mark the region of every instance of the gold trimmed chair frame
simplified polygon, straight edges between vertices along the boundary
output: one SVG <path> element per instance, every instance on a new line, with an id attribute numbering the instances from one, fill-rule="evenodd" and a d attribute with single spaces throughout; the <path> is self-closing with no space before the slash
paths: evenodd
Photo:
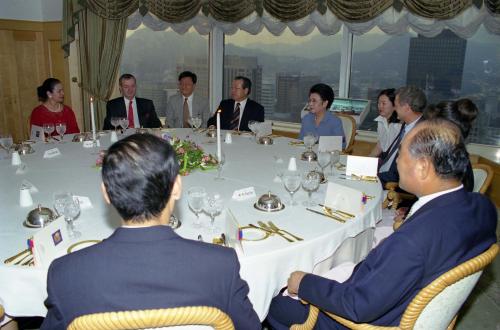
<path id="1" fill-rule="evenodd" d="M 344 132 L 344 134 L 346 137 L 346 146 L 343 151 L 346 154 L 351 154 L 353 150 L 354 142 L 356 134 L 356 121 L 351 115 L 335 113 L 335 115 L 341 119 Z M 349 139 L 347 137 L 346 126 L 347 126 L 350 125 L 351 127 L 351 133 Z M 345 122 L 349 122 L 346 125 Z"/>
<path id="2" fill-rule="evenodd" d="M 137 310 L 127 311 L 98 313 L 80 316 L 73 320 L 67 330 L 82 330 L 86 329 L 101 330 L 112 330 L 143 329 L 184 325 L 205 325 L 210 326 L 217 330 L 233 330 L 235 329 L 232 321 L 228 315 L 217 308 L 206 306 L 189 306 L 185 307 L 181 307 L 161 309 Z"/>
<path id="3" fill-rule="evenodd" d="M 401 319 L 399 326 L 395 327 L 377 326 L 364 323 L 363 324 L 355 323 L 330 312 L 322 311 L 327 315 L 341 324 L 350 329 L 361 330 L 408 330 L 413 328 L 424 309 L 432 300 L 446 288 L 459 281 L 475 273 L 480 272 L 495 259 L 499 251 L 499 246 L 496 242 L 489 249 L 477 256 L 459 265 L 444 273 L 420 291 L 413 299 L 407 307 Z M 308 317 L 304 323 L 292 326 L 291 330 L 306 330 L 313 329 L 320 311 L 317 306 L 311 305 Z M 458 315 L 455 315 L 447 329 L 453 329 Z"/>
<path id="4" fill-rule="evenodd" d="M 481 164 L 477 163 L 472 166 L 473 172 L 475 168 L 476 169 L 482 170 L 486 172 L 486 177 L 480 188 L 478 192 L 482 194 L 485 194 L 491 184 L 493 179 L 494 173 L 490 165 L 485 164 Z"/>

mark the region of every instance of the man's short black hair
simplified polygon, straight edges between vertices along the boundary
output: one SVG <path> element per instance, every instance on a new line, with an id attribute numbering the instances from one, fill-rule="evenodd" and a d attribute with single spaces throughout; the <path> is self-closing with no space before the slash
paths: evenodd
<path id="1" fill-rule="evenodd" d="M 179 81 L 183 78 L 190 77 L 194 85 L 195 84 L 197 83 L 197 78 L 196 74 L 190 71 L 184 71 L 179 74 L 178 81 Z"/>
<path id="2" fill-rule="evenodd" d="M 326 109 L 328 110 L 331 106 L 334 100 L 334 92 L 332 88 L 330 86 L 323 83 L 319 83 L 314 85 L 310 88 L 309 95 L 313 94 L 313 93 L 317 94 L 321 97 L 322 101 L 328 101 Z"/>
<path id="3" fill-rule="evenodd" d="M 236 80 L 241 80 L 243 81 L 242 88 L 244 89 L 248 89 L 248 95 L 250 94 L 251 90 L 251 88 L 252 84 L 250 79 L 246 77 L 242 76 L 237 76 L 233 79 Z"/>
<path id="4" fill-rule="evenodd" d="M 150 134 L 133 134 L 111 145 L 103 159 L 102 172 L 102 178 L 111 203 L 117 210 L 124 221 L 143 222 L 160 215 L 171 197 L 172 190 L 179 168 L 174 150 L 167 141 Z"/>
<path id="5" fill-rule="evenodd" d="M 135 76 L 129 73 L 124 73 L 126 74 L 122 74 L 119 79 L 119 83 L 120 87 L 122 85 L 122 81 L 125 80 L 133 79 L 135 82 L 136 80 Z"/>

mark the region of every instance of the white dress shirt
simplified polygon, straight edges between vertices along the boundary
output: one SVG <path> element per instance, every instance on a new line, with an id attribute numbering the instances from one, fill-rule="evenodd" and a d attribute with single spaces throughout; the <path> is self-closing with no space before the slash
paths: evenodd
<path id="1" fill-rule="evenodd" d="M 377 123 L 378 142 L 382 151 L 386 151 L 397 136 L 399 134 L 402 124 L 398 122 L 396 123 L 389 123 L 385 117 L 379 115 L 379 116 L 374 119 Z"/>
<path id="2" fill-rule="evenodd" d="M 452 192 L 456 191 L 463 188 L 463 187 L 462 183 L 457 187 L 446 190 L 423 196 L 422 196 L 414 203 L 410 209 L 406 218 L 407 219 L 412 215 L 419 209 L 427 203 L 436 198 L 442 195 Z"/>

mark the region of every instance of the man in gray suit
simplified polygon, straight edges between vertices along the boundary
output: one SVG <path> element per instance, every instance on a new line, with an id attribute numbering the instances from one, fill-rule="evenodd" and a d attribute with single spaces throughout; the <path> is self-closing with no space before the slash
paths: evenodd
<path id="1" fill-rule="evenodd" d="M 182 127 L 191 127 L 189 120 L 194 117 L 200 117 L 202 124 L 206 122 L 210 116 L 210 112 L 207 101 L 198 95 L 195 95 L 194 91 L 197 80 L 197 75 L 189 71 L 185 71 L 180 74 L 178 79 L 179 83 L 179 93 L 169 98 L 166 113 L 166 122 L 168 126 L 177 128 Z"/>

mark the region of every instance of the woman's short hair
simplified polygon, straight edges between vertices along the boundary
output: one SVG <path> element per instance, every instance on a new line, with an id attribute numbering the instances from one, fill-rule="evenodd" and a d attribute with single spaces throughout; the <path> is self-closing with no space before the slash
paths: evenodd
<path id="1" fill-rule="evenodd" d="M 37 87 L 37 95 L 40 101 L 45 102 L 48 98 L 47 92 L 51 92 L 52 93 L 56 85 L 61 83 L 61 81 L 55 78 L 49 78 L 45 80 L 41 86 Z"/>
<path id="2" fill-rule="evenodd" d="M 315 93 L 319 95 L 323 101 L 328 101 L 327 106 L 328 110 L 331 106 L 334 100 L 334 92 L 332 88 L 330 86 L 323 83 L 319 83 L 314 85 L 310 88 L 309 95 Z"/>
<path id="3" fill-rule="evenodd" d="M 385 96 L 389 99 L 393 107 L 395 106 L 396 91 L 395 88 L 390 88 L 388 89 L 384 89 L 380 91 L 377 97 L 377 102 L 380 97 L 384 95 Z M 388 120 L 389 123 L 397 123 L 399 122 L 396 111 L 394 111 L 391 115 Z"/>
<path id="4" fill-rule="evenodd" d="M 111 145 L 103 159 L 102 172 L 102 179 L 111 203 L 125 221 L 140 223 L 160 215 L 171 197 L 172 189 L 178 173 L 179 167 L 175 152 L 168 142 L 151 134 L 134 134 Z"/>
<path id="5" fill-rule="evenodd" d="M 442 101 L 437 104 L 428 106 L 423 115 L 428 119 L 437 118 L 441 118 L 452 122 L 459 127 L 464 139 L 468 138 L 473 122 L 477 116 L 478 112 L 477 106 L 469 99 L 464 98 L 456 101 Z"/>

